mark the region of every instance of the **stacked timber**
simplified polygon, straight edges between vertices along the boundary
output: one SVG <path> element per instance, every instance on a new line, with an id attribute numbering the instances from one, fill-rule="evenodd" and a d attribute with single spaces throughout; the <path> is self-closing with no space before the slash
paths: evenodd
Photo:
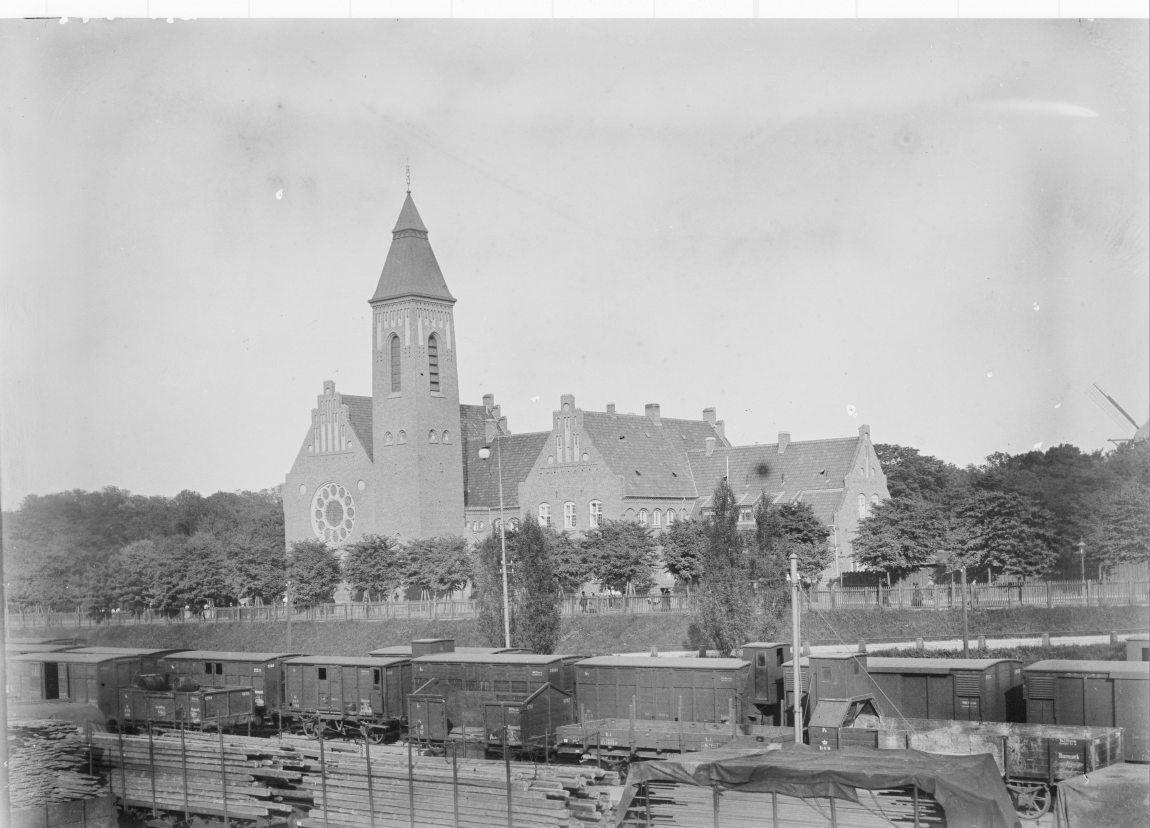
<path id="1" fill-rule="evenodd" d="M 296 752 L 271 740 L 248 739 L 188 732 L 184 734 L 170 733 L 161 736 L 112 734 L 92 734 L 93 746 L 100 752 L 112 792 L 120 799 L 122 807 L 250 819 L 288 816 L 292 811 L 291 799 L 298 798 L 297 788 L 303 776 L 304 764 Z"/>
<path id="2" fill-rule="evenodd" d="M 322 776 L 318 764 L 319 744 L 300 748 L 309 757 L 312 772 L 305 774 L 303 784 L 310 787 L 314 806 L 300 826 L 368 826 L 373 825 L 474 826 L 508 825 L 508 765 L 501 761 L 482 760 L 412 754 L 411 765 L 405 749 L 370 747 L 340 743 L 325 743 Z M 608 787 L 619 783 L 616 773 L 590 767 L 509 762 L 511 823 L 525 828 L 599 825 L 608 823 L 611 804 Z"/>
<path id="3" fill-rule="evenodd" d="M 97 776 L 89 775 L 89 755 L 86 743 L 75 724 L 54 720 L 14 720 L 8 723 L 8 736 L 10 759 L 9 771 L 12 808 L 18 809 L 99 797 L 107 792 Z"/>

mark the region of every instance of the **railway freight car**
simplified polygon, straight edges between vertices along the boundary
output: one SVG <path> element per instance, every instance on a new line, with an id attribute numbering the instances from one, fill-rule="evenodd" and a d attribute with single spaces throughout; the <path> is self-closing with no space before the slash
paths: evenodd
<path id="1" fill-rule="evenodd" d="M 912 718 L 979 721 L 1022 722 L 1025 715 L 1022 685 L 1022 665 L 1020 661 L 1009 659 L 903 658 L 868 657 L 863 665 L 875 684 L 875 694 L 880 713 L 887 716 L 900 715 Z"/>
<path id="2" fill-rule="evenodd" d="M 97 645 L 74 648 L 71 652 L 131 657 L 136 655 L 140 660 L 140 671 L 145 674 L 153 674 L 161 672 L 159 665 L 160 661 L 164 656 L 179 651 L 174 648 L 159 649 L 151 648 L 137 648 L 102 646 Z"/>
<path id="3" fill-rule="evenodd" d="M 748 720 L 763 724 L 781 724 L 783 717 L 781 702 L 784 696 L 783 665 L 791 658 L 792 648 L 789 644 L 778 642 L 749 642 L 741 647 L 738 654 L 751 665 L 747 684 L 744 694 L 747 704 L 745 715 Z"/>
<path id="4" fill-rule="evenodd" d="M 1150 762 L 1150 717 L 1146 714 L 1150 707 L 1150 662 L 1047 660 L 1034 663 L 1023 669 L 1026 704 L 1026 721 L 1035 724 L 1081 725 L 1125 728 L 1123 743 L 1126 761 Z"/>
<path id="5" fill-rule="evenodd" d="M 1144 634 L 1132 635 L 1125 641 L 1126 651 L 1126 660 L 1137 662 L 1150 662 L 1150 635 Z"/>
<path id="6" fill-rule="evenodd" d="M 107 654 L 62 652 L 14 654 L 8 657 L 8 679 L 10 699 L 19 702 L 57 701 L 95 705 L 109 720 L 115 720 L 119 711 L 118 689 L 132 684 L 135 677 L 142 672 L 140 656 Z"/>
<path id="7" fill-rule="evenodd" d="M 604 719 L 633 719 L 694 722 L 739 722 L 743 716 L 743 696 L 749 681 L 751 665 L 742 659 L 728 658 L 652 657 L 603 656 L 585 659 L 576 665 L 576 693 L 581 721 Z"/>
<path id="8" fill-rule="evenodd" d="M 568 694 L 575 691 L 574 664 L 584 657 L 573 655 L 540 655 L 524 653 L 496 653 L 441 652 L 412 658 L 412 687 L 417 688 L 436 678 L 454 689 L 483 691 L 498 694 L 507 694 L 507 700 L 521 699 L 544 683 L 549 683 Z"/>
<path id="9" fill-rule="evenodd" d="M 812 711 L 823 699 L 845 700 L 868 695 L 881 695 L 876 692 L 874 681 L 866 671 L 867 659 L 866 654 L 820 654 L 800 658 L 800 674 L 803 709 L 803 726 L 810 721 Z M 794 725 L 794 680 L 793 661 L 788 661 L 784 666 L 784 681 L 786 724 Z"/>
<path id="10" fill-rule="evenodd" d="M 259 723 L 254 703 L 254 695 L 251 687 L 219 687 L 192 689 L 177 689 L 165 686 L 137 686 L 119 688 L 120 723 L 127 729 L 162 728 L 249 730 Z M 140 679 L 166 677 L 151 675 Z"/>
<path id="11" fill-rule="evenodd" d="M 284 718 L 298 722 L 307 736 L 318 736 L 320 727 L 341 734 L 364 734 L 374 743 L 381 743 L 391 736 L 397 736 L 405 718 L 406 699 L 411 689 L 411 659 L 405 656 L 387 658 L 372 656 L 298 656 L 284 659 L 284 703 L 277 712 Z"/>
<path id="12" fill-rule="evenodd" d="M 280 709 L 283 703 L 283 660 L 299 654 L 290 653 L 230 652 L 193 650 L 171 653 L 162 658 L 159 665 L 161 672 L 170 674 L 171 685 L 177 686 L 177 677 L 187 677 L 202 687 L 251 687 L 257 716 L 265 718 Z"/>

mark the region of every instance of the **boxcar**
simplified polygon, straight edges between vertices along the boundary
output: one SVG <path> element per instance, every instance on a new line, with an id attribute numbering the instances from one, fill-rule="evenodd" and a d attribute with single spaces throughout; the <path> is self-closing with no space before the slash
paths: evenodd
<path id="1" fill-rule="evenodd" d="M 890 716 L 900 715 L 910 718 L 1011 722 L 1023 721 L 1025 713 L 1022 691 L 1021 661 L 1007 659 L 906 658 L 869 657 L 864 666 L 876 684 L 874 690 L 880 713 Z"/>
<path id="2" fill-rule="evenodd" d="M 1132 635 L 1126 641 L 1126 660 L 1135 662 L 1139 661 L 1146 662 L 1150 662 L 1150 635 Z"/>
<path id="3" fill-rule="evenodd" d="M 372 741 L 380 743 L 390 734 L 397 734 L 405 716 L 406 700 L 411 690 L 411 659 L 405 656 L 387 658 L 370 656 L 301 656 L 284 659 L 284 705 L 279 709 L 282 715 L 300 721 L 307 735 L 317 735 L 319 725 L 338 732 L 358 734 L 363 727 Z"/>
<path id="4" fill-rule="evenodd" d="M 264 653 L 209 651 L 182 651 L 166 655 L 160 661 L 160 670 L 173 676 L 188 676 L 201 687 L 251 687 L 258 715 L 266 716 L 279 710 L 283 703 L 283 661 L 298 653 Z"/>
<path id="5" fill-rule="evenodd" d="M 560 727 L 574 722 L 576 713 L 572 695 L 545 683 L 521 701 L 488 702 L 484 707 L 484 731 L 485 741 L 489 749 L 498 748 L 505 744 L 519 753 L 546 753 L 554 745 L 556 734 Z"/>
<path id="6" fill-rule="evenodd" d="M 455 651 L 455 644 L 454 639 L 448 638 L 422 638 L 424 639 L 413 639 L 410 646 L 411 656 L 416 657 L 438 653 L 449 652 Z"/>
<path id="7" fill-rule="evenodd" d="M 542 683 L 549 683 L 565 692 L 572 693 L 575 689 L 574 664 L 583 657 L 572 655 L 540 655 L 520 653 L 484 653 L 446 652 L 412 658 L 412 687 L 417 688 L 436 678 L 454 689 L 484 691 L 507 695 L 507 701 L 522 698 L 535 691 Z"/>
<path id="8" fill-rule="evenodd" d="M 529 650 L 518 648 L 486 647 L 455 647 L 442 652 L 451 652 L 489 655 L 511 653 L 530 653 Z M 413 645 L 390 645 L 368 652 L 372 656 L 389 657 L 413 655 Z"/>
<path id="9" fill-rule="evenodd" d="M 1150 662 L 1048 660 L 1035 663 L 1023 669 L 1027 722 L 1032 723 L 1120 727 L 1125 729 L 1124 747 L 1126 761 L 1150 762 L 1150 717 L 1146 714 L 1150 707 Z"/>
<path id="10" fill-rule="evenodd" d="M 779 723 L 782 719 L 781 702 L 784 694 L 783 666 L 791 657 L 791 645 L 779 642 L 749 642 L 740 649 L 740 656 L 751 665 L 747 687 L 744 693 L 748 703 L 747 717 L 763 723 Z"/>
<path id="11" fill-rule="evenodd" d="M 715 722 L 742 721 L 742 703 L 751 667 L 745 660 L 732 658 L 651 657 L 603 656 L 583 660 L 576 665 L 576 692 L 581 720 L 606 719 L 640 719 Z"/>
<path id="12" fill-rule="evenodd" d="M 812 710 L 824 699 L 848 699 L 861 695 L 877 695 L 874 681 L 867 672 L 867 656 L 863 654 L 819 654 L 800 658 L 800 676 L 802 685 L 804 724 L 810 721 Z M 783 664 L 784 672 L 785 710 L 789 712 L 785 724 L 794 724 L 794 681 L 793 660 Z"/>
<path id="13" fill-rule="evenodd" d="M 46 653 L 70 651 L 74 649 L 74 645 L 31 642 L 10 642 L 6 643 L 5 647 L 7 655 L 12 655 L 30 653 Z"/>
<path id="14" fill-rule="evenodd" d="M 118 688 L 131 685 L 136 676 L 142 673 L 140 656 L 89 653 L 57 652 L 16 654 L 8 657 L 8 678 L 10 697 L 13 701 L 62 701 L 94 705 L 107 716 L 114 719 L 118 714 Z"/>
<path id="15" fill-rule="evenodd" d="M 141 672 L 149 674 L 161 672 L 159 665 L 161 657 L 179 651 L 174 648 L 159 649 L 147 648 L 107 647 L 97 645 L 75 648 L 71 652 L 121 656 L 138 656 L 140 660 Z"/>

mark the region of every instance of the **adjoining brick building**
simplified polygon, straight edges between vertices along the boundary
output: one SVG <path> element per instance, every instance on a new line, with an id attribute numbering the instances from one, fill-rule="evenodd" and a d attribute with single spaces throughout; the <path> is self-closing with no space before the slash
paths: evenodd
<path id="1" fill-rule="evenodd" d="M 372 397 L 345 395 L 325 380 L 305 437 L 284 485 L 285 542 L 315 537 L 337 547 L 374 533 L 403 540 L 456 534 L 477 539 L 498 528 L 500 510 L 499 473 L 503 481 L 503 513 L 510 524 L 528 512 L 561 530 L 583 532 L 605 519 L 633 519 L 658 532 L 675 521 L 706 513 L 713 488 L 725 476 L 738 497 L 741 525 L 751 526 L 756 502 L 808 502 L 831 531 L 837 560 L 824 577 L 855 569 L 850 546 L 859 519 L 889 493 L 866 425 L 849 438 L 793 442 L 786 433 L 771 445 L 733 446 L 713 408 L 703 408 L 700 420 L 663 417 L 658 403 L 647 405 L 643 414 L 619 413 L 611 403 L 601 412 L 577 408 L 574 395 L 563 395 L 549 431 L 514 434 L 491 394 L 478 405 L 459 403 L 453 299 L 428 240 L 428 233 L 408 192 L 393 232 L 393 240 L 372 299 Z M 479 448 L 490 446 L 490 459 L 479 460 Z"/>

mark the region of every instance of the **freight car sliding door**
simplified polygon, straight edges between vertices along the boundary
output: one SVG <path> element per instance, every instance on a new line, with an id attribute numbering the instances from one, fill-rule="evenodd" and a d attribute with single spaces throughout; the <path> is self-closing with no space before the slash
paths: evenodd
<path id="1" fill-rule="evenodd" d="M 322 711 L 339 711 L 343 708 L 341 702 L 342 696 L 342 689 L 341 670 L 339 666 L 331 667 L 320 666 L 316 668 L 318 700 L 317 708 Z"/>
<path id="2" fill-rule="evenodd" d="M 1084 681 L 1084 693 L 1085 697 L 1084 712 L 1084 724 L 1088 726 L 1102 726 L 1107 727 L 1114 726 L 1114 709 L 1113 686 L 1112 681 L 1108 678 L 1086 677 Z"/>
<path id="3" fill-rule="evenodd" d="M 1056 677 L 1055 708 L 1055 722 L 1060 725 L 1083 725 L 1084 719 L 1083 679 L 1078 677 Z"/>
<path id="4" fill-rule="evenodd" d="M 1115 725 L 1125 728 L 1124 739 L 1124 753 L 1127 761 L 1150 762 L 1150 717 L 1146 714 L 1150 706 L 1150 682 L 1143 680 L 1114 679 Z"/>

